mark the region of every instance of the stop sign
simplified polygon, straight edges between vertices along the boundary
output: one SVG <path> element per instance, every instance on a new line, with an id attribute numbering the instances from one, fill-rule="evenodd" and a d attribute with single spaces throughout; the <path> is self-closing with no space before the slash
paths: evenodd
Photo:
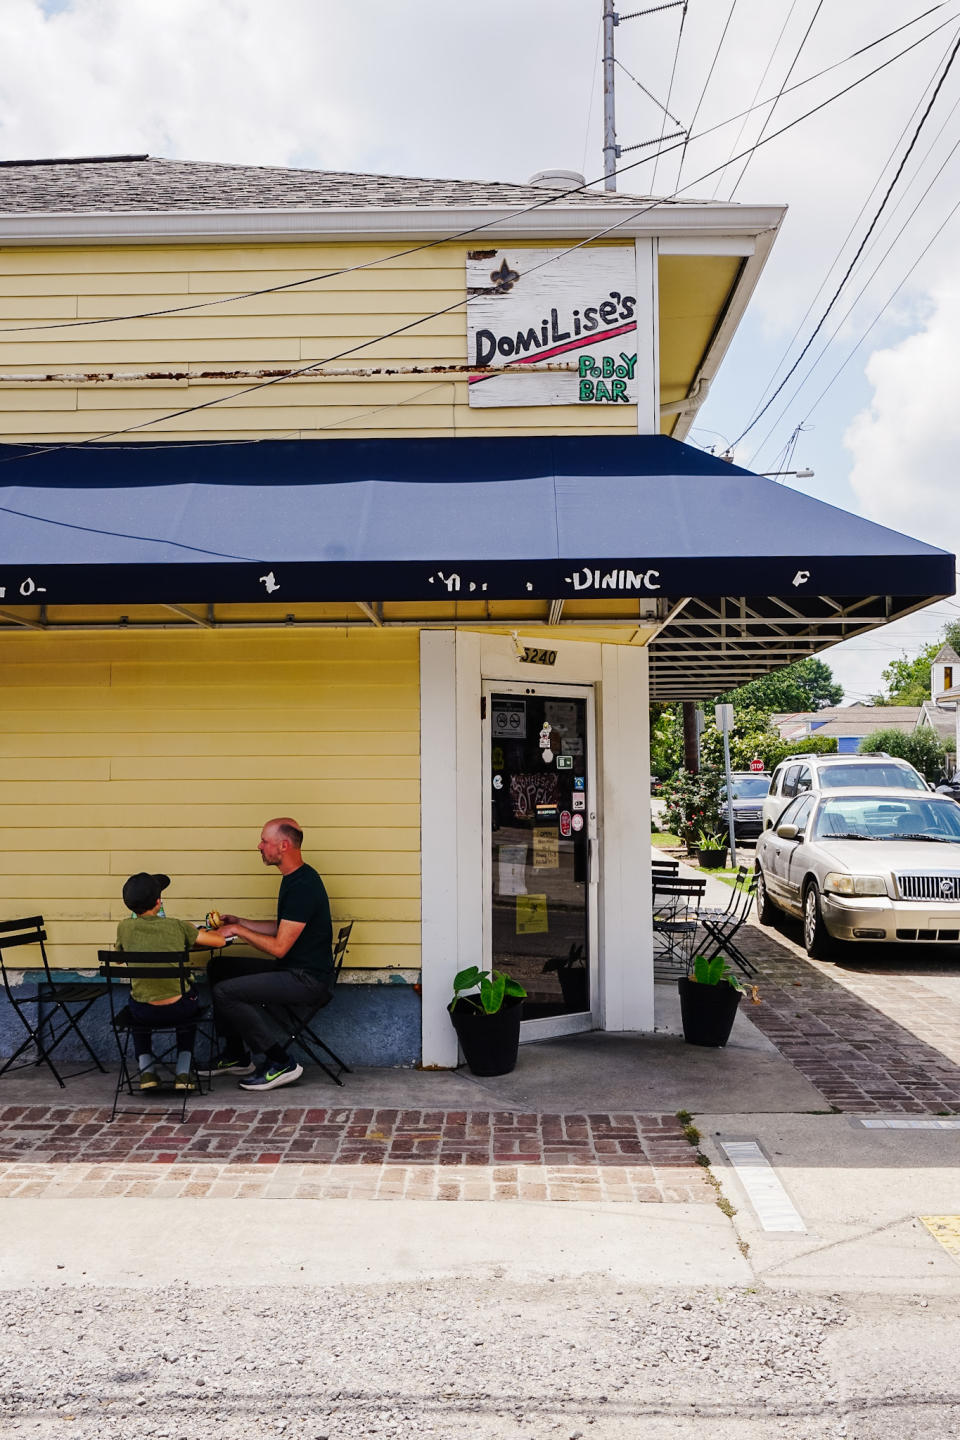
<path id="1" fill-rule="evenodd" d="M 754 758 L 750 764 L 750 768 L 751 772 L 763 772 L 764 768 L 764 762 L 759 758 Z"/>

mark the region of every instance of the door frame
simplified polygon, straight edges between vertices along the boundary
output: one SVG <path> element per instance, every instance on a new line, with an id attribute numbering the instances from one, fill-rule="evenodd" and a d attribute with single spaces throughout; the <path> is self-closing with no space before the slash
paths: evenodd
<path id="1" fill-rule="evenodd" d="M 597 756 L 602 785 L 598 798 L 603 829 L 602 882 L 599 888 L 600 1026 L 603 1030 L 651 1032 L 654 1028 L 653 936 L 652 932 L 648 704 L 648 658 L 644 646 L 602 643 L 539 630 L 503 634 L 448 628 L 420 632 L 420 818 L 422 1002 L 421 1066 L 448 1069 L 458 1064 L 458 1047 L 447 1009 L 456 973 L 482 961 L 483 881 L 482 805 L 484 800 L 481 705 L 482 681 L 543 680 L 542 667 L 522 660 L 522 645 L 549 646 L 558 652 L 551 683 L 594 686 L 597 694 Z"/>
<path id="2" fill-rule="evenodd" d="M 595 690 L 593 685 L 530 680 L 510 681 L 483 679 L 482 684 L 483 709 L 482 732 L 482 766 L 483 788 L 481 802 L 483 845 L 483 912 L 482 943 L 483 967 L 488 970 L 492 967 L 493 860 L 492 855 L 492 822 L 489 788 L 492 771 L 492 698 L 494 694 L 582 699 L 586 701 L 587 785 L 587 806 L 584 812 L 588 851 L 586 892 L 587 914 L 587 933 L 590 985 L 590 1008 L 586 1011 L 522 1021 L 520 1038 L 523 1043 L 597 1029 L 600 1023 L 600 953 L 599 948 L 600 828 Z"/>

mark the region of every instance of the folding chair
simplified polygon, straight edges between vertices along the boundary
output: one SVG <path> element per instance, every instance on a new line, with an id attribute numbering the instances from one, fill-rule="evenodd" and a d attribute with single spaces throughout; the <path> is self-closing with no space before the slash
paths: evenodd
<path id="1" fill-rule="evenodd" d="M 742 891 L 749 869 L 747 865 L 740 865 L 730 891 L 730 897 L 726 906 L 722 907 L 700 907 L 699 916 L 702 923 L 708 919 L 718 923 L 728 917 L 738 902 L 738 892 Z"/>
<path id="2" fill-rule="evenodd" d="M 156 1020 L 135 1022 L 129 1011 L 130 982 L 137 979 L 177 979 L 180 985 L 181 995 L 186 995 L 194 982 L 188 950 L 182 953 L 98 951 L 99 972 L 106 982 L 113 1031 L 119 1055 L 119 1068 L 110 1121 L 118 1114 L 148 1114 L 143 1110 L 119 1110 L 119 1098 L 123 1088 L 132 1098 L 134 1077 L 139 1079 L 135 1053 L 133 1071 L 130 1065 L 134 1027 L 173 1034 L 173 1041 L 155 1056 L 159 1064 L 171 1074 L 171 1084 L 158 1086 L 160 1094 L 171 1089 L 173 1073 L 170 1058 L 176 1051 L 176 1025 L 162 1015 L 165 1007 L 156 1007 Z M 198 1038 L 202 1037 L 212 1053 L 214 1046 L 212 1015 L 206 1006 L 197 1013 Z M 182 1096 L 180 1122 L 185 1120 L 188 1100 L 191 1093 L 209 1093 L 213 1081 L 204 1086 L 202 1077 L 198 1073 L 196 1091 L 174 1092 Z"/>
<path id="3" fill-rule="evenodd" d="M 78 1037 L 93 1062 L 91 1066 L 73 1073 L 68 1079 L 89 1073 L 95 1068 L 105 1073 L 105 1068 L 82 1032 L 79 1022 L 94 1003 L 104 995 L 103 986 L 97 983 L 57 979 L 51 970 L 45 950 L 46 934 L 42 915 L 0 922 L 0 971 L 6 995 L 28 1035 L 19 1047 L 0 1067 L 0 1076 L 7 1070 L 45 1063 L 62 1089 L 66 1087 L 50 1056 L 71 1032 Z M 36 994 L 32 996 L 15 995 L 11 982 L 10 967 L 4 952 L 25 945 L 39 945 L 43 979 L 36 980 Z M 36 1046 L 37 1056 L 14 1063 L 32 1046 Z M 30 1021 L 25 1008 L 36 1005 L 34 1023 Z M 65 1022 L 60 1030 L 54 1022 L 59 1014 Z"/>
<path id="4" fill-rule="evenodd" d="M 285 1007 L 271 1007 L 279 1020 L 290 1027 L 287 1043 L 295 1043 L 338 1085 L 342 1086 L 341 1074 L 353 1072 L 316 1033 L 311 1027 L 314 1017 L 333 999 L 333 991 L 339 978 L 354 922 L 350 921 L 339 929 L 333 952 L 334 968 L 330 994 L 321 1005 Z M 335 1072 L 316 1052 L 322 1050 L 338 1068 Z"/>
<path id="5" fill-rule="evenodd" d="M 734 891 L 734 903 L 717 917 L 701 911 L 700 922 L 704 930 L 711 939 L 706 948 L 709 960 L 720 954 L 725 954 L 732 963 L 750 976 L 757 975 L 757 967 L 744 954 L 736 943 L 736 936 L 748 917 L 753 904 L 757 886 L 757 877 L 755 871 L 751 876 L 748 886 Z"/>
<path id="6" fill-rule="evenodd" d="M 666 877 L 671 876 L 679 878 L 679 861 L 675 860 L 651 860 L 651 867 L 652 874 L 655 880 L 658 876 Z"/>
<path id="7" fill-rule="evenodd" d="M 697 934 L 699 909 L 706 886 L 706 880 L 701 878 L 685 879 L 658 876 L 654 878 L 653 895 L 654 971 L 679 976 L 687 973 Z"/>

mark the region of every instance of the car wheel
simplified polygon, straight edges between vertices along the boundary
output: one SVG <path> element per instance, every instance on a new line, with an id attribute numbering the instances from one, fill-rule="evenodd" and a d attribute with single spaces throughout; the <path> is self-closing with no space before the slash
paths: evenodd
<path id="1" fill-rule="evenodd" d="M 815 883 L 810 882 L 804 894 L 803 909 L 803 935 L 806 952 L 810 957 L 822 960 L 832 960 L 835 954 L 835 943 L 826 928 L 823 919 L 819 892 Z"/>
<path id="2" fill-rule="evenodd" d="M 775 912 L 766 889 L 765 878 L 761 869 L 757 865 L 756 870 L 756 914 L 759 925 L 770 926 L 775 923 Z"/>

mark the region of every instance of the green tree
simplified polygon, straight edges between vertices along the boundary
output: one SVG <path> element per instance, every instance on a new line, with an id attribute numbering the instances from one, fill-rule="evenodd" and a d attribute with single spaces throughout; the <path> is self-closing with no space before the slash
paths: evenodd
<path id="1" fill-rule="evenodd" d="M 774 712 L 812 711 L 831 705 L 838 705 L 843 697 L 843 686 L 835 680 L 829 665 L 815 657 L 809 657 L 763 676 L 718 697 L 718 701 L 732 704 L 739 709 L 744 708 Z"/>
<path id="2" fill-rule="evenodd" d="M 681 706 L 677 704 L 654 703 L 650 707 L 650 726 L 651 774 L 662 780 L 666 780 L 677 774 L 683 758 L 683 731 Z"/>
<path id="3" fill-rule="evenodd" d="M 944 774 L 946 766 L 946 748 L 931 728 L 926 727 L 907 733 L 892 728 L 878 731 L 862 740 L 858 751 L 865 754 L 883 752 L 908 761 L 929 781 L 935 782 Z"/>

